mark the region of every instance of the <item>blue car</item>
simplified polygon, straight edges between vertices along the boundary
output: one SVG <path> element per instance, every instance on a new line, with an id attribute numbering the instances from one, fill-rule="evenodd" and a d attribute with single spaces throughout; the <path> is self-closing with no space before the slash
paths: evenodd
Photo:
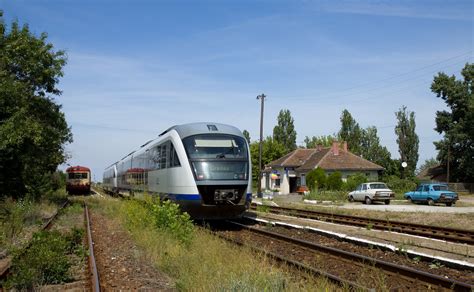
<path id="1" fill-rule="evenodd" d="M 404 194 L 404 198 L 410 201 L 415 202 L 427 202 L 431 206 L 437 203 L 444 203 L 448 206 L 452 206 L 458 199 L 458 194 L 454 192 L 448 190 L 448 186 L 445 184 L 420 184 L 415 191 L 408 192 Z"/>

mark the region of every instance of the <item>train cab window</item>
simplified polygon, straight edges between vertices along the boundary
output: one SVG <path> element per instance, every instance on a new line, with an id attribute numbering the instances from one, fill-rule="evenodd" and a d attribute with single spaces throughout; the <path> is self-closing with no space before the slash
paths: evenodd
<path id="1" fill-rule="evenodd" d="M 80 173 L 74 172 L 76 173 L 69 173 L 68 176 L 69 179 L 87 179 L 88 177 L 88 173 L 84 172 L 86 173 Z"/>

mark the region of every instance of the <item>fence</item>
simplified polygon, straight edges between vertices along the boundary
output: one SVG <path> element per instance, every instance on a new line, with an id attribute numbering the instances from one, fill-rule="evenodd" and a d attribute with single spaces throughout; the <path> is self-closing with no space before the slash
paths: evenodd
<path id="1" fill-rule="evenodd" d="M 474 183 L 449 183 L 449 189 L 453 191 L 460 192 L 466 192 L 472 194 L 474 194 Z"/>

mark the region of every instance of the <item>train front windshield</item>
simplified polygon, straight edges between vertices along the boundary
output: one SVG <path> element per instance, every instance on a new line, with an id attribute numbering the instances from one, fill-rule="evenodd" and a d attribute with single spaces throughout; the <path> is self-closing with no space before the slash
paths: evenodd
<path id="1" fill-rule="evenodd" d="M 188 137 L 183 139 L 184 145 L 195 175 L 196 180 L 247 180 L 249 173 L 249 159 L 246 141 L 242 138 L 237 136 L 215 134 L 213 135 L 203 134 Z"/>

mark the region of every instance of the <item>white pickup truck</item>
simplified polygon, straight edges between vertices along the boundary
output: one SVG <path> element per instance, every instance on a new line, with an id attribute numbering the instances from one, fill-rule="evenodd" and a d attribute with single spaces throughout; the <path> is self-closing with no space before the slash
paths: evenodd
<path id="1" fill-rule="evenodd" d="M 348 200 L 351 202 L 357 201 L 361 201 L 366 204 L 370 204 L 374 201 L 383 201 L 386 205 L 390 204 L 390 200 L 393 199 L 395 195 L 393 191 L 388 188 L 385 183 L 379 182 L 372 182 L 366 183 L 361 184 L 353 191 L 348 194 Z"/>

